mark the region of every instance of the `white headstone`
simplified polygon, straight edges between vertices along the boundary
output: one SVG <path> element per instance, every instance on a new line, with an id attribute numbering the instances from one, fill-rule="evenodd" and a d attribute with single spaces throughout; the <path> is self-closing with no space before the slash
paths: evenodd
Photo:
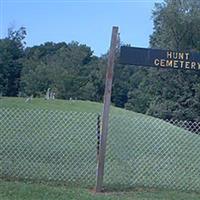
<path id="1" fill-rule="evenodd" d="M 48 100 L 50 99 L 50 88 L 48 88 L 46 94 L 45 99 Z"/>
<path id="2" fill-rule="evenodd" d="M 29 96 L 31 97 L 26 98 L 25 102 L 28 102 L 33 100 L 33 95 Z"/>

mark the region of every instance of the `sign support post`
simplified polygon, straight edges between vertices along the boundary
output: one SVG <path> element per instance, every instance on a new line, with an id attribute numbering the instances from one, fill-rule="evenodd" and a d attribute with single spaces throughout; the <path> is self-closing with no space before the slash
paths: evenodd
<path id="1" fill-rule="evenodd" d="M 98 164 L 97 169 L 97 174 L 96 186 L 95 191 L 98 193 L 102 191 L 103 180 L 104 172 L 104 166 L 106 150 L 106 143 L 108 132 L 109 111 L 110 107 L 111 95 L 112 87 L 113 71 L 115 58 L 116 50 L 118 42 L 118 27 L 113 27 L 112 30 L 112 34 L 110 48 L 108 60 L 106 76 L 105 90 L 104 95 L 104 100 L 102 122 L 102 131 L 100 139 L 100 147 Z"/>

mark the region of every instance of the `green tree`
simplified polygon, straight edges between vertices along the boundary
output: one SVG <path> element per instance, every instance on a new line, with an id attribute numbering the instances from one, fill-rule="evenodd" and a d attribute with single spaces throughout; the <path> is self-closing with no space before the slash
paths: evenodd
<path id="1" fill-rule="evenodd" d="M 199 102 L 197 100 L 199 96 L 199 92 L 198 88 L 200 81 L 200 72 L 163 69 L 149 69 L 146 75 L 142 77 L 139 85 L 129 91 L 129 99 L 126 105 L 129 108 L 161 118 L 171 118 L 192 120 L 196 120 L 199 118 L 200 112 L 197 108 L 199 107 Z M 200 50 L 200 1 L 196 0 L 185 1 L 181 0 L 165 0 L 164 3 L 157 3 L 153 12 L 154 27 L 154 31 L 150 38 L 150 46 L 154 48 L 159 48 L 175 50 L 179 51 L 186 50 L 196 51 Z"/>
<path id="2" fill-rule="evenodd" d="M 24 55 L 24 43 L 23 41 L 25 37 L 26 33 L 25 27 L 21 27 L 19 30 L 15 31 L 11 29 L 9 29 L 8 35 L 5 39 L 1 39 L 0 42 L 0 93 L 7 96 L 15 96 L 18 94 L 20 78 L 20 75 L 22 67 L 22 59 Z"/>
<path id="3" fill-rule="evenodd" d="M 59 98 L 69 99 L 71 97 L 80 99 L 97 100 L 101 99 L 102 82 L 101 79 L 103 70 L 100 66 L 103 61 L 92 55 L 91 49 L 85 45 L 80 44 L 76 42 L 67 43 L 52 43 L 48 42 L 43 45 L 37 46 L 30 48 L 26 48 L 26 58 L 24 61 L 24 65 L 21 78 L 21 89 L 25 94 L 39 96 L 44 95 L 45 91 L 49 88 L 53 88 L 56 92 L 56 97 Z"/>

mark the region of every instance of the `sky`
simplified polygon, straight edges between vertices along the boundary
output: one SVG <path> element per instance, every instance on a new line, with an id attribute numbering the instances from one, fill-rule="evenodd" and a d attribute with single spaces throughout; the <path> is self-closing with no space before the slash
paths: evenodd
<path id="1" fill-rule="evenodd" d="M 4 38 L 7 34 L 8 27 L 13 27 L 17 29 L 22 26 L 26 27 L 27 35 L 25 40 L 28 46 L 39 45 L 48 41 L 57 42 L 64 42 L 68 43 L 72 41 L 77 41 L 82 44 L 85 44 L 90 47 L 94 51 L 94 55 L 100 56 L 108 51 L 110 45 L 110 41 L 112 26 L 118 26 L 120 31 L 120 38 L 123 43 L 138 47 L 149 47 L 149 37 L 153 30 L 152 11 L 156 2 L 163 2 L 163 0 L 0 0 L 0 38 Z"/>

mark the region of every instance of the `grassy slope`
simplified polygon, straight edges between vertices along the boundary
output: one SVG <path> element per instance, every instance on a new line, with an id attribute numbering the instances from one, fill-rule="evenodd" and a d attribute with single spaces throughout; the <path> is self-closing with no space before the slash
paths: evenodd
<path id="1" fill-rule="evenodd" d="M 137 186 L 173 188 L 191 190 L 198 190 L 200 187 L 200 153 L 199 149 L 200 143 L 200 137 L 163 121 L 158 119 L 117 108 L 112 107 L 108 141 L 108 148 L 106 164 L 105 180 L 106 186 L 117 187 L 122 187 Z M 62 151 L 66 153 L 66 157 L 70 153 L 69 148 L 78 150 L 73 152 L 70 163 L 79 163 L 80 167 L 75 168 L 69 172 L 66 166 L 63 171 L 63 177 L 67 178 L 66 174 L 76 177 L 81 174 L 81 170 L 85 167 L 85 173 L 91 173 L 91 177 L 82 177 L 94 182 L 96 164 L 95 155 L 96 142 L 93 136 L 95 129 L 91 128 L 95 126 L 95 118 L 88 113 L 97 113 L 101 112 L 102 104 L 84 101 L 78 101 L 72 102 L 60 100 L 52 101 L 45 101 L 42 99 L 35 99 L 31 102 L 25 103 L 25 99 L 15 98 L 4 98 L 0 100 L 0 108 L 23 108 L 20 112 L 20 117 L 12 118 L 7 117 L 5 123 L 12 125 L 10 126 L 5 126 L 0 130 L 8 140 L 10 145 L 6 145 L 8 150 L 15 146 L 15 140 L 10 141 L 7 132 L 17 136 L 21 135 L 19 142 L 23 141 L 24 157 L 23 163 L 16 163 L 16 174 L 20 169 L 25 169 L 28 165 L 31 173 L 31 167 L 37 168 L 37 173 L 31 175 L 35 178 L 45 176 L 44 178 L 49 175 L 44 172 L 56 169 L 56 159 L 54 164 L 47 165 L 39 160 L 32 161 L 26 156 L 30 150 L 39 154 L 44 158 L 46 162 L 51 162 L 45 156 L 49 151 L 52 160 L 59 152 L 57 147 L 63 146 Z M 64 133 L 72 134 L 78 138 L 80 137 L 84 140 L 80 140 L 78 149 L 75 143 L 69 143 L 58 137 L 53 140 L 49 140 L 49 133 L 40 127 L 41 123 L 55 126 L 59 120 L 64 125 L 63 116 L 63 111 L 72 111 L 88 112 L 87 119 L 87 123 L 89 127 L 85 127 L 84 121 L 76 116 L 77 120 L 71 121 L 72 125 L 79 123 L 79 130 L 75 129 L 70 129 L 70 133 L 62 127 L 58 127 L 54 130 L 61 135 Z M 27 117 L 23 110 L 37 108 L 47 110 L 62 111 L 55 114 L 57 122 L 47 120 L 49 116 L 47 113 L 41 113 L 41 119 L 31 119 L 26 121 Z M 85 164 L 86 161 L 80 156 L 83 151 L 88 157 L 90 164 L 89 166 Z M 27 132 L 31 135 L 27 138 L 24 128 L 24 120 L 27 127 L 33 124 Z M 29 139 L 34 142 L 37 138 L 39 145 L 31 145 L 25 141 Z M 68 160 L 62 158 L 59 162 L 65 165 Z M 5 162 L 5 173 L 10 173 Z M 43 143 L 46 150 L 38 148 Z M 19 174 L 22 176 L 27 176 L 30 174 Z M 15 121 L 17 127 L 13 126 Z M 63 178 L 56 176 L 52 178 Z M 51 136 L 56 136 L 53 132 Z M 71 117 L 66 114 L 67 118 Z"/>
<path id="2" fill-rule="evenodd" d="M 40 98 L 36 98 L 34 99 L 30 102 L 25 103 L 25 99 L 23 98 L 9 98 L 5 97 L 1 99 L 0 100 L 0 108 L 15 108 L 34 109 L 44 109 L 48 110 L 65 111 L 83 112 L 96 113 L 100 113 L 102 110 L 102 105 L 103 104 L 94 102 L 88 101 L 76 101 L 58 100 L 54 100 L 44 101 L 46 100 Z M 111 107 L 111 113 L 114 114 L 127 114 L 132 115 L 133 112 L 122 110 L 124 109 L 117 108 L 115 107 Z M 141 115 L 136 113 L 135 113 L 135 115 Z"/>
<path id="3" fill-rule="evenodd" d="M 34 184 L 30 184 L 15 182 L 10 182 L 0 181 L 0 199 L 3 200 L 61 200 L 200 200 L 200 194 L 192 193 L 187 193 L 171 191 L 165 191 L 159 190 L 161 191 L 151 190 L 136 190 L 131 192 L 123 193 L 114 193 L 97 195 L 93 194 L 86 189 L 81 188 L 69 187 L 71 188 L 63 187 L 58 187 Z"/>
<path id="4" fill-rule="evenodd" d="M 69 111 L 88 112 L 99 112 L 101 108 L 101 104 L 91 102 L 89 103 L 86 101 L 74 101 L 58 100 L 50 101 L 52 100 L 46 101 L 44 99 L 36 98 L 34 99 L 30 102 L 25 103 L 25 99 L 23 98 L 2 98 L 0 101 L 0 107 L 15 108 L 34 109 L 43 109 L 50 110 Z"/>

